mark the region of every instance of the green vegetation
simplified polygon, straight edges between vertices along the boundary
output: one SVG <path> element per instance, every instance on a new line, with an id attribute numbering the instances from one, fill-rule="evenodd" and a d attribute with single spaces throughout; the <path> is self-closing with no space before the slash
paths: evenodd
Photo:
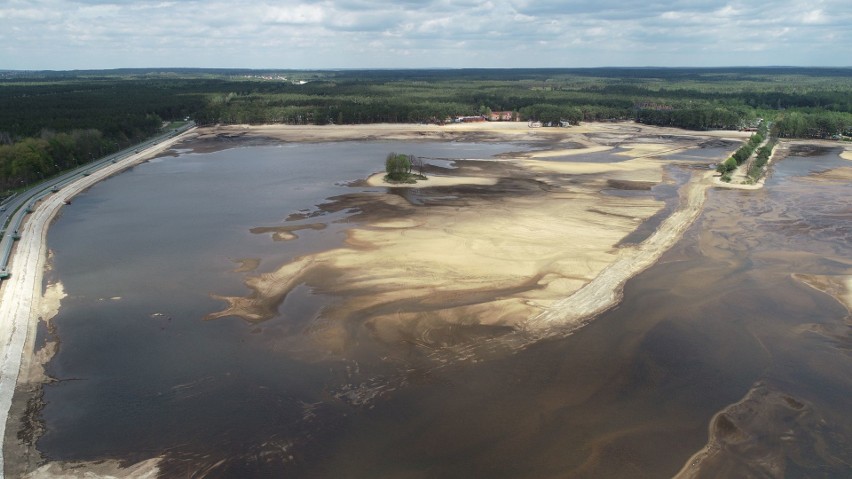
<path id="1" fill-rule="evenodd" d="M 385 165 L 386 173 L 384 180 L 391 183 L 414 183 L 418 180 L 427 180 L 428 178 L 422 174 L 423 162 L 412 155 L 399 154 L 392 152 L 386 156 Z M 412 168 L 416 166 L 420 168 L 418 173 L 413 173 Z"/>
<path id="2" fill-rule="evenodd" d="M 848 112 L 822 111 L 809 109 L 802 111 L 790 111 L 780 114 L 774 125 L 774 132 L 777 137 L 786 138 L 826 138 L 839 139 L 852 136 Z"/>
<path id="3" fill-rule="evenodd" d="M 732 171 L 742 164 L 750 158 L 756 146 L 763 142 L 764 138 L 760 133 L 755 133 L 748 139 L 750 140 L 736 150 L 732 156 L 727 159 L 717 167 L 717 171 L 724 174 Z"/>
<path id="4" fill-rule="evenodd" d="M 769 128 L 766 122 L 761 122 L 757 132 L 750 137 L 747 143 L 742 146 L 729 158 L 717 166 L 717 170 L 721 174 L 721 180 L 725 182 L 730 182 L 732 177 L 732 173 L 736 168 L 744 163 L 755 154 L 755 158 L 748 166 L 746 182 L 753 183 L 759 180 L 764 171 L 764 167 L 771 156 L 772 152 L 777 140 L 772 138 L 762 146 L 760 146 L 764 141 L 766 136 L 769 132 Z"/>
<path id="5" fill-rule="evenodd" d="M 346 124 L 388 122 L 447 122 L 456 117 L 508 110 L 521 120 L 536 120 L 546 123 L 623 120 L 698 130 L 752 128 L 763 118 L 772 123 L 772 137 L 845 138 L 852 136 L 852 68 L 598 68 L 594 69 L 507 69 L 312 71 L 204 70 L 185 69 L 52 72 L 0 72 L 0 191 L 20 187 L 140 141 L 187 117 L 201 124 Z"/>
<path id="6" fill-rule="evenodd" d="M 737 161 L 734 157 L 730 157 L 718 165 L 717 171 L 724 174 L 728 172 L 733 171 L 738 165 Z"/>
<path id="7" fill-rule="evenodd" d="M 73 168 L 113 151 L 109 140 L 105 140 L 101 131 L 90 129 L 88 130 L 72 130 L 68 133 L 57 133 L 46 131 L 36 138 L 26 138 L 8 145 L 0 145 L 0 188 L 8 190 L 22 187 L 55 175 L 61 171 Z"/>
<path id="8" fill-rule="evenodd" d="M 747 174 L 753 181 L 757 181 L 763 173 L 764 167 L 770 158 L 777 140 L 772 139 L 757 150 L 757 154 L 753 162 L 749 167 Z"/>

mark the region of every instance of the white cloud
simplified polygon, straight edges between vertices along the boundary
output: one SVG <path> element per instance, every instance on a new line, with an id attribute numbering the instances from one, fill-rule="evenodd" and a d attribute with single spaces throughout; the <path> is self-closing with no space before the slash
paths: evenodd
<path id="1" fill-rule="evenodd" d="M 299 25 L 300 24 L 320 24 L 326 17 L 324 9 L 319 5 L 304 5 L 267 7 L 267 11 L 264 20 L 268 22 Z"/>
<path id="2" fill-rule="evenodd" d="M 806 24 L 822 24 L 827 23 L 828 19 L 827 18 L 821 9 L 817 9 L 810 11 L 806 12 L 802 17 L 802 22 Z"/>
<path id="3" fill-rule="evenodd" d="M 797 61 L 826 65 L 850 65 L 849 59 L 827 53 L 852 42 L 852 4 L 844 0 L 768 0 L 758 3 L 735 0 L 722 4 L 713 0 L 661 0 L 652 2 L 536 0 L 247 0 L 3 0 L 0 5 L 0 68 L 51 69 L 163 66 L 285 68 L 387 67 L 545 67 L 623 65 L 692 66 L 790 64 Z"/>

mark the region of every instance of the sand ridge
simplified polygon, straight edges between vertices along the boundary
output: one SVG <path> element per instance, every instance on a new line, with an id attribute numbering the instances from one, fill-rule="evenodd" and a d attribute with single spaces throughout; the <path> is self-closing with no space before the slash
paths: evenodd
<path id="1" fill-rule="evenodd" d="M 95 463 L 77 462 L 50 462 L 23 476 L 24 479 L 111 479 L 119 478 L 152 479 L 159 477 L 159 464 L 162 459 L 154 458 L 130 465 L 125 465 L 115 460 L 99 461 Z"/>
<path id="2" fill-rule="evenodd" d="M 505 161 L 484 162 L 477 169 L 461 166 L 457 173 L 430 184 L 406 187 L 424 197 L 427 204 L 413 204 L 403 195 L 378 192 L 339 199 L 340 203 L 360 205 L 363 215 L 348 232 L 346 246 L 299 258 L 268 273 L 254 273 L 261 259 L 236 259 L 238 274 L 247 273 L 245 297 L 222 297 L 228 306 L 209 317 L 237 316 L 256 323 L 274 316 L 286 295 L 302 283 L 339 297 L 303 332 L 313 345 L 333 354 L 344 352 L 359 339 L 351 336 L 353 328 L 391 345 L 401 342 L 439 349 L 454 340 L 446 331 L 483 326 L 490 333 L 508 330 L 538 334 L 583 321 L 616 303 L 625 280 L 659 259 L 700 213 L 712 173 L 696 174 L 681 188 L 679 205 L 650 238 L 635 246 L 617 247 L 618 242 L 663 208 L 662 202 L 649 196 L 621 196 L 605 194 L 612 180 L 658 183 L 669 181 L 664 171 L 669 162 L 657 156 L 691 146 L 708 137 L 745 139 L 736 132 L 711 132 L 699 134 L 633 124 L 590 124 L 572 128 L 530 129 L 525 124 L 435 125 L 366 125 L 354 127 L 219 127 L 197 130 L 189 135 L 200 141 L 216 139 L 219 135 L 273 138 L 277 141 L 338 141 L 370 139 L 508 141 L 544 141 L 550 146 L 537 155 L 518 155 Z M 42 203 L 27 222 L 19 249 L 33 250 L 13 261 L 13 278 L 30 279 L 18 286 L 15 299 L 33 297 L 33 301 L 10 301 L 6 296 L 10 285 L 4 285 L 2 305 L 32 305 L 32 311 L 14 312 L 16 330 L 2 336 L 31 337 L 39 316 L 54 308 L 40 309 L 62 297 L 61 284 L 52 285 L 42 297 L 41 281 L 44 264 L 43 233 L 64 199 L 116 172 L 118 168 L 94 175 Z M 106 462 L 101 473 L 91 464 L 46 464 L 27 477 L 68 477 L 84 468 L 107 477 L 152 477 L 157 475 L 158 458 L 125 468 Z M 583 154 L 608 152 L 617 144 L 628 160 L 610 163 L 580 161 Z M 8 391 L 8 358 L 14 359 L 13 341 L 3 343 L 3 391 Z M 684 135 L 672 145 L 649 137 Z M 577 157 L 568 162 L 546 161 L 561 156 Z M 564 144 L 570 141 L 584 147 L 565 149 Z M 279 239 L 299 240 L 285 235 Z"/>
<path id="3" fill-rule="evenodd" d="M 372 337 L 389 345 L 405 342 L 437 347 L 448 344 L 445 331 L 461 328 L 512 329 L 536 336 L 556 328 L 573 327 L 617 302 L 623 282 L 654 262 L 699 215 L 712 172 L 696 173 L 684 188 L 680 206 L 654 235 L 637 247 L 615 247 L 625 237 L 664 206 L 650 195 L 609 195 L 604 191 L 628 181 L 650 186 L 665 181 L 665 169 L 672 161 L 658 156 L 698 146 L 709 137 L 729 137 L 718 132 L 708 136 L 630 124 L 590 124 L 580 128 L 531 129 L 516 124 L 490 130 L 485 126 L 427 126 L 426 132 L 488 133 L 489 139 L 507 141 L 506 132 L 528 139 L 531 134 L 548 137 L 545 148 L 490 162 L 478 160 L 475 166 L 460 159 L 455 170 L 404 188 L 416 190 L 423 204 L 410 203 L 404 195 L 378 192 L 337 199 L 337 211 L 355 206 L 365 213 L 347 233 L 347 246 L 299 258 L 273 271 L 248 277 L 245 282 L 251 293 L 241 297 L 220 297 L 228 305 L 207 319 L 235 316 L 255 323 L 275 316 L 279 306 L 294 287 L 303 284 L 336 297 L 304 332 L 318 350 L 344 355 L 352 342 L 352 324 L 359 324 Z M 614 145 L 623 145 L 618 155 L 627 159 L 586 161 L 582 155 L 610 151 Z M 420 130 L 410 127 L 392 130 L 380 125 L 350 130 L 375 134 L 387 128 L 390 138 Z M 297 127 L 248 129 L 278 138 L 292 136 Z M 369 177 L 368 185 L 381 186 L 382 173 Z M 547 160 L 570 155 L 571 161 Z"/>
<path id="4" fill-rule="evenodd" d="M 668 217 L 651 236 L 639 245 L 621 250 L 622 254 L 591 281 L 569 297 L 556 302 L 548 309 L 525 324 L 528 329 L 535 330 L 558 326 L 564 330 L 565 326 L 580 325 L 583 321 L 616 305 L 620 299 L 623 287 L 627 280 L 650 266 L 681 237 L 683 233 L 694 221 L 700 213 L 706 198 L 706 191 L 711 173 L 707 173 L 691 180 L 682 194 L 684 198 L 681 207 Z"/>

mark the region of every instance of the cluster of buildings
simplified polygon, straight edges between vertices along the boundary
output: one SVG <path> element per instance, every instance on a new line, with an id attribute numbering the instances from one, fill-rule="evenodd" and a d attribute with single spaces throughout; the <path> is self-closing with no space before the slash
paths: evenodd
<path id="1" fill-rule="evenodd" d="M 520 119 L 520 115 L 516 112 L 510 111 L 494 111 L 487 114 L 470 116 L 460 116 L 452 118 L 447 118 L 446 123 L 465 123 L 491 121 L 516 121 Z"/>
<path id="2" fill-rule="evenodd" d="M 485 114 L 479 115 L 448 117 L 443 123 L 471 123 L 491 121 L 491 122 L 508 121 L 521 121 L 521 116 L 518 112 L 508 111 L 495 111 Z M 571 123 L 565 120 L 546 122 L 531 120 L 527 123 L 530 128 L 547 127 L 570 127 Z"/>

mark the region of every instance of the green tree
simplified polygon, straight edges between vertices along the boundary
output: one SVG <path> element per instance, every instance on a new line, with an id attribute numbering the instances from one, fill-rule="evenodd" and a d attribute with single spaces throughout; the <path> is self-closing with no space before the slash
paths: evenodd
<path id="1" fill-rule="evenodd" d="M 387 179 L 394 181 L 406 181 L 411 173 L 412 162 L 410 156 L 393 152 L 390 152 L 386 158 L 385 164 L 387 176 Z"/>
<path id="2" fill-rule="evenodd" d="M 735 169 L 738 164 L 735 158 L 730 157 L 721 163 L 717 166 L 717 171 L 724 174 Z"/>

